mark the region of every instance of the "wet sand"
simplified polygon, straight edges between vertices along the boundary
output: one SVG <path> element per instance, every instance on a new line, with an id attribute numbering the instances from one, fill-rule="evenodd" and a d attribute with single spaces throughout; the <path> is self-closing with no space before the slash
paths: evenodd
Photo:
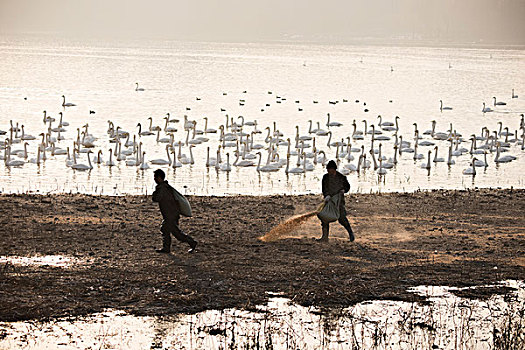
<path id="1" fill-rule="evenodd" d="M 422 285 L 474 286 L 508 279 L 525 280 L 525 190 L 478 190 L 382 194 L 352 194 L 345 197 L 348 216 L 356 234 L 356 241 L 350 243 L 341 225 L 331 224 L 330 243 L 318 243 L 313 238 L 320 236 L 320 222 L 314 217 L 293 233 L 273 242 L 263 243 L 258 238 L 289 217 L 315 210 L 321 200 L 321 196 L 217 197 L 189 197 L 195 217 L 181 219 L 181 227 L 200 242 L 194 254 L 187 253 L 187 245 L 174 241 L 171 255 L 154 253 L 161 245 L 160 227 L 161 217 L 157 206 L 150 197 L 138 196 L 114 197 L 78 195 L 0 195 L 0 256 L 66 255 L 87 262 L 67 268 L 3 263 L 0 268 L 0 321 L 10 321 L 87 314 L 110 308 L 122 310 L 138 315 L 163 315 L 233 307 L 250 309 L 266 301 L 267 292 L 280 292 L 298 304 L 325 307 L 343 307 L 366 300 L 383 299 L 414 301 L 420 297 L 406 291 L 409 287 Z M 477 289 L 471 297 L 481 298 L 506 291 L 498 288 Z"/>

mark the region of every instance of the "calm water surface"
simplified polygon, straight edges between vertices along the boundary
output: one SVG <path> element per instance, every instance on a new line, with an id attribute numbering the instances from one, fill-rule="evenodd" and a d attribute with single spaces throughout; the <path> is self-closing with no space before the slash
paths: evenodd
<path id="1" fill-rule="evenodd" d="M 414 144 L 414 122 L 421 133 L 431 128 L 431 120 L 436 120 L 436 131 L 447 132 L 450 125 L 467 140 L 459 146 L 470 149 L 470 134 L 480 135 L 483 125 L 493 131 L 499 131 L 498 121 L 511 132 L 520 129 L 520 114 L 525 111 L 525 52 L 521 50 L 468 49 L 258 44 L 185 43 L 165 41 L 133 42 L 76 42 L 37 36 L 2 36 L 0 43 L 0 130 L 9 131 L 11 121 L 25 126 L 25 133 L 36 136 L 38 140 L 28 141 L 28 159 L 35 158 L 40 133 L 47 131 L 42 111 L 58 119 L 58 112 L 64 112 L 64 120 L 70 123 L 56 147 L 72 147 L 79 128 L 88 123 L 89 133 L 98 138 L 92 156 L 101 148 L 105 163 L 109 157 L 108 119 L 132 135 L 138 132 L 137 123 L 148 126 L 148 117 L 153 117 L 153 124 L 164 128 L 166 112 L 181 122 L 169 124 L 177 129 L 173 140 L 183 142 L 182 153 L 189 155 L 183 123 L 184 115 L 197 122 L 197 129 L 204 130 L 204 116 L 209 120 L 208 127 L 217 129 L 226 122 L 226 115 L 238 122 L 238 116 L 258 123 L 254 143 L 265 145 L 265 127 L 277 128 L 294 143 L 297 125 L 301 135 L 308 135 L 309 119 L 334 133 L 331 142 L 353 135 L 352 121 L 356 120 L 358 130 L 364 131 L 364 120 L 377 126 L 379 114 L 386 122 L 400 116 L 398 135 Z M 404 153 L 395 167 L 381 177 L 372 168 L 348 175 L 354 192 L 481 187 L 525 187 L 525 153 L 517 142 L 511 142 L 507 154 L 515 155 L 518 159 L 506 164 L 494 164 L 495 152 L 487 154 L 488 168 L 479 167 L 475 177 L 462 175 L 472 159 L 468 153 L 454 158 L 456 164 L 449 167 L 444 163 L 432 164 L 430 171 L 421 168 L 433 146 L 418 147 L 425 159 L 414 161 L 413 154 Z M 0 190 L 4 192 L 79 192 L 112 194 L 129 193 L 151 193 L 153 186 L 151 170 L 140 170 L 121 161 L 114 167 L 94 164 L 93 170 L 81 172 L 66 167 L 64 155 L 51 156 L 46 152 L 47 159 L 39 165 L 27 163 L 20 167 L 9 167 L 0 162 Z M 258 173 L 254 167 L 240 168 L 233 166 L 229 173 L 206 167 L 206 150 L 209 146 L 214 157 L 220 142 L 218 134 L 207 134 L 208 141 L 193 148 L 195 163 L 175 169 L 163 165 L 171 183 L 191 194 L 233 194 L 318 193 L 324 168 L 319 164 L 305 175 L 285 174 L 284 167 L 276 173 Z M 155 136 L 140 136 L 147 161 L 157 158 L 166 158 L 165 144 L 155 142 Z M 325 151 L 328 158 L 336 158 L 336 147 L 327 147 L 329 136 L 316 136 L 316 147 Z M 381 141 L 383 155 L 393 159 L 393 132 L 382 131 L 391 140 Z M 439 157 L 448 158 L 448 141 L 432 140 L 438 147 Z M 365 146 L 368 161 L 371 136 L 367 135 L 364 140 L 352 140 L 352 147 Z M 327 113 L 343 126 L 327 128 Z M 233 147 L 221 151 L 223 159 L 229 152 L 231 164 L 235 160 Z M 62 108 L 62 95 L 78 106 Z M 493 106 L 492 96 L 506 102 L 506 106 Z M 483 101 L 496 111 L 482 114 Z M 280 159 L 286 159 L 286 146 L 279 146 Z M 440 112 L 440 100 L 454 109 Z M 82 153 L 78 161 L 87 164 L 86 154 Z M 146 91 L 135 92 L 135 81 Z M 291 156 L 291 167 L 296 167 L 297 156 Z M 23 143 L 13 144 L 13 149 L 23 149 Z M 254 126 L 244 126 L 245 133 L 254 130 Z M 268 153 L 262 149 L 263 166 Z M 519 97 L 511 98 L 512 88 Z M 424 140 L 431 140 L 430 135 L 422 135 Z M 10 137 L 8 132 L 0 141 Z"/>

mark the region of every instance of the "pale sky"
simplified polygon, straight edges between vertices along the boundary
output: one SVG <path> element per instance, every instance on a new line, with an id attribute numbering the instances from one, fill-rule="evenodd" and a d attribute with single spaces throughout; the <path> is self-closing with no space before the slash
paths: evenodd
<path id="1" fill-rule="evenodd" d="M 302 40 L 309 41 L 343 42 L 348 39 L 368 37 L 385 38 L 400 37 L 463 42 L 479 42 L 509 44 L 525 44 L 525 0 L 292 0 L 266 0 L 262 1 L 240 0 L 26 0 L 0 0 L 0 32 L 51 32 L 74 35 L 152 37 L 188 40 L 221 41 Z"/>

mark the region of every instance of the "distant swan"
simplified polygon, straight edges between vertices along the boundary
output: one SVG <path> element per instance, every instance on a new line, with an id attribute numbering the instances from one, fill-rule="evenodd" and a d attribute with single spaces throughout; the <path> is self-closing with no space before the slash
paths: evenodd
<path id="1" fill-rule="evenodd" d="M 493 111 L 490 107 L 486 107 L 486 105 L 487 104 L 483 103 L 483 107 L 482 112 L 485 113 L 489 112 L 493 112 Z"/>
<path id="2" fill-rule="evenodd" d="M 440 100 L 440 111 L 447 110 L 452 110 L 453 108 L 451 107 L 443 106 L 443 102 L 444 101 Z"/>
<path id="3" fill-rule="evenodd" d="M 501 106 L 506 105 L 506 102 L 499 101 L 499 103 L 496 98 L 497 97 L 493 97 L 494 102 L 494 106 Z"/>
<path id="4" fill-rule="evenodd" d="M 138 83 L 134 83 L 136 84 L 136 87 L 135 91 L 144 91 L 144 89 L 139 87 L 139 84 Z"/>
<path id="5" fill-rule="evenodd" d="M 65 107 L 69 107 L 76 106 L 76 104 L 70 103 L 68 102 L 67 104 L 66 101 L 65 97 L 66 96 L 62 95 L 63 101 L 62 106 Z"/>

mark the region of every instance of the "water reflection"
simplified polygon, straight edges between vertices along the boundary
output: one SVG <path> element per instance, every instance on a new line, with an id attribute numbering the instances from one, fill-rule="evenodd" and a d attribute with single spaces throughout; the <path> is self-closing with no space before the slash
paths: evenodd
<path id="1" fill-rule="evenodd" d="M 40 266 L 63 267 L 67 267 L 83 265 L 87 264 L 88 262 L 84 260 L 73 257 L 66 256 L 60 255 L 48 255 L 42 256 L 36 255 L 38 256 L 0 256 L 0 264 L 4 264 L 4 266 L 8 266 L 9 264 L 17 266 Z"/>
<path id="2" fill-rule="evenodd" d="M 82 349 L 95 348 L 115 348 L 138 349 L 152 348 L 253 349 L 345 349 L 353 348 L 378 349 L 491 349 L 504 347 L 504 341 L 509 341 L 518 348 L 524 344 L 525 304 L 525 283 L 516 281 L 505 281 L 500 285 L 515 288 L 514 292 L 506 297 L 497 295 L 485 301 L 465 299 L 455 296 L 452 292 L 462 289 L 437 286 L 422 286 L 413 288 L 413 292 L 428 298 L 429 303 L 424 305 L 413 303 L 390 301 L 370 301 L 361 303 L 349 308 L 322 313 L 318 310 L 299 306 L 282 297 L 272 296 L 267 305 L 257 307 L 257 311 L 232 309 L 207 311 L 192 315 L 182 315 L 167 317 L 135 317 L 120 311 L 112 310 L 82 318 L 44 322 L 35 321 L 7 323 L 0 323 L 0 346 L 4 348 L 26 347 L 37 349 L 61 347 Z"/>

